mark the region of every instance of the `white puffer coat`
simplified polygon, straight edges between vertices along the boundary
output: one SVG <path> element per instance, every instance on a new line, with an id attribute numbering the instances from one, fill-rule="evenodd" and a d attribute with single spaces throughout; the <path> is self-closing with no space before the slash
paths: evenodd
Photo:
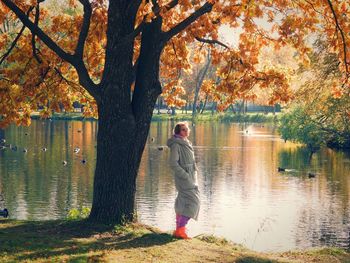
<path id="1" fill-rule="evenodd" d="M 175 184 L 178 194 L 175 203 L 175 210 L 176 214 L 183 215 L 197 220 L 200 207 L 200 196 L 198 188 L 197 172 L 197 168 L 195 162 L 193 147 L 189 141 L 181 138 L 172 137 L 168 140 L 167 144 L 171 151 L 170 156 L 170 166 L 174 172 L 175 178 Z"/>

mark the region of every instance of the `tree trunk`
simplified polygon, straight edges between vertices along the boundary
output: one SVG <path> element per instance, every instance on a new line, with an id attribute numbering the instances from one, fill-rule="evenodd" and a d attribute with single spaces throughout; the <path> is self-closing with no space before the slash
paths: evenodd
<path id="1" fill-rule="evenodd" d="M 171 115 L 174 116 L 176 115 L 176 108 L 175 107 L 171 107 Z"/>
<path id="2" fill-rule="evenodd" d="M 211 114 L 214 115 L 214 113 L 216 110 L 217 103 L 215 102 L 213 102 L 211 110 Z"/>
<path id="3" fill-rule="evenodd" d="M 158 97 L 157 101 L 158 99 L 157 110 L 157 114 L 161 114 L 161 109 L 163 105 L 163 102 L 161 97 Z"/>
<path id="4" fill-rule="evenodd" d="M 94 182 L 94 189 L 92 209 L 89 217 L 90 221 L 118 224 L 133 221 L 135 215 L 134 205 L 136 186 L 136 179 L 143 151 L 146 143 L 155 104 L 158 97 L 161 93 L 161 86 L 159 80 L 159 62 L 164 43 L 159 40 L 157 32 L 161 32 L 161 19 L 152 24 L 145 26 L 141 40 L 142 44 L 136 70 L 135 90 L 130 100 L 130 86 L 133 80 L 124 76 L 130 76 L 135 69 L 131 67 L 119 67 L 120 63 L 106 66 L 110 73 L 110 77 L 106 76 L 103 89 L 105 93 L 98 105 L 99 117 L 99 124 L 97 150 L 97 158 Z M 121 48 L 121 52 L 126 51 Z"/>
<path id="5" fill-rule="evenodd" d="M 206 106 L 208 99 L 208 95 L 206 95 L 205 101 L 201 111 L 200 114 L 203 114 L 206 107 Z"/>
<path id="6" fill-rule="evenodd" d="M 4 130 L 0 128 L 0 139 L 4 139 L 5 137 L 5 131 Z"/>
<path id="7" fill-rule="evenodd" d="M 138 166 L 136 168 L 132 165 L 138 157 L 138 152 L 134 152 L 136 144 L 134 144 L 136 129 L 136 124 L 133 116 L 114 116 L 110 109 L 116 106 L 108 104 L 104 105 L 99 105 L 99 113 L 97 147 L 97 158 L 94 182 L 93 202 L 91 213 L 89 219 L 92 221 L 101 222 L 122 223 L 124 219 L 125 222 L 133 219 L 134 207 L 135 185 Z"/>
<path id="8" fill-rule="evenodd" d="M 136 186 L 136 179 L 143 151 L 146 143 L 153 111 L 158 94 L 154 92 L 148 98 L 147 102 L 136 105 L 133 111 L 129 108 L 122 108 L 112 95 L 108 97 L 113 99 L 103 101 L 98 105 L 99 111 L 97 146 L 97 158 L 94 182 L 93 202 L 89 220 L 95 222 L 114 223 L 121 224 L 127 222 L 133 221 L 135 217 L 134 205 Z M 144 112 L 136 117 L 132 112 Z M 145 80 L 145 84 L 150 83 Z"/>

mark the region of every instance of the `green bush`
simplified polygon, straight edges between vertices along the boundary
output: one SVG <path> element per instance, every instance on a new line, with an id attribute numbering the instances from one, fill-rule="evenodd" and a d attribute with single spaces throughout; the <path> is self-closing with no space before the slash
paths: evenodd
<path id="1" fill-rule="evenodd" d="M 75 208 L 70 210 L 67 215 L 67 219 L 70 220 L 79 220 L 87 218 L 89 216 L 91 209 L 87 207 L 83 207 L 79 209 L 77 209 Z"/>
<path id="2" fill-rule="evenodd" d="M 280 119 L 279 130 L 281 135 L 284 140 L 289 140 L 295 142 L 299 142 L 307 145 L 309 149 L 313 151 L 318 149 L 321 146 L 326 145 L 324 140 L 325 136 L 325 132 L 321 130 L 318 126 L 306 112 L 301 108 L 296 108 L 290 112 L 283 114 Z"/>
<path id="3" fill-rule="evenodd" d="M 315 151 L 322 146 L 327 146 L 331 148 L 346 149 L 350 147 L 349 134 L 336 124 L 336 122 L 319 122 L 317 116 L 312 115 L 302 107 L 297 107 L 284 114 L 280 117 L 279 126 L 279 131 L 283 139 L 306 144 L 311 151 Z"/>

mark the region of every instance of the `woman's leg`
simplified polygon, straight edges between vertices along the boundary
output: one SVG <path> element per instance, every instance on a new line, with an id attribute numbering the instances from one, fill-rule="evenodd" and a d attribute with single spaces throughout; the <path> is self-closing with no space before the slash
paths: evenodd
<path id="1" fill-rule="evenodd" d="M 188 239 L 188 237 L 185 231 L 185 227 L 187 224 L 190 218 L 182 215 L 176 214 L 176 230 L 173 235 L 176 237 L 186 239 Z"/>
<path id="2" fill-rule="evenodd" d="M 179 229 L 177 228 L 185 227 L 187 224 L 190 218 L 183 215 L 178 215 L 177 213 L 176 218 L 176 228 Z"/>

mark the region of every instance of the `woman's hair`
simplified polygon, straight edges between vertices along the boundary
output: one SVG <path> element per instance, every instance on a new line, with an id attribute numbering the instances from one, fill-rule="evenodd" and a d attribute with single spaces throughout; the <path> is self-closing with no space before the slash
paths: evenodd
<path id="1" fill-rule="evenodd" d="M 182 127 L 184 126 L 188 127 L 188 123 L 186 122 L 178 122 L 175 127 L 174 130 L 174 134 L 180 134 L 181 130 Z"/>

